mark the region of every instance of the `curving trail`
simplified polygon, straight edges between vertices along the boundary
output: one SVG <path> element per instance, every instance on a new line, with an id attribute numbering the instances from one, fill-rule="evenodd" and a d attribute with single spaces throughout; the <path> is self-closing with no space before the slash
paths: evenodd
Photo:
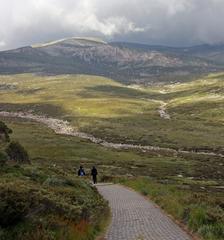
<path id="1" fill-rule="evenodd" d="M 179 153 L 190 154 L 194 154 L 212 156 L 216 156 L 224 158 L 224 155 L 213 152 L 207 152 L 199 151 L 195 152 L 191 151 L 177 150 L 169 148 L 166 148 L 154 146 L 146 146 L 131 144 L 120 143 L 116 143 L 108 142 L 102 139 L 96 137 L 92 135 L 74 130 L 74 129 L 71 125 L 70 126 L 68 121 L 66 121 L 54 118 L 47 117 L 39 115 L 35 115 L 30 113 L 22 112 L 12 112 L 0 111 L 0 116 L 4 117 L 15 118 L 20 118 L 35 121 L 43 124 L 47 126 L 51 129 L 57 134 L 59 134 L 73 136 L 88 140 L 94 143 L 99 144 L 105 147 L 117 149 L 133 149 L 145 151 L 155 151 L 169 153 L 175 155 Z"/>
<path id="2" fill-rule="evenodd" d="M 169 218 L 157 207 L 150 201 L 139 194 L 122 186 L 118 185 L 102 185 L 98 184 L 97 188 L 101 195 L 108 201 L 111 208 L 112 216 L 112 221 L 108 230 L 105 237 L 106 240 L 191 240 L 192 238 Z"/>

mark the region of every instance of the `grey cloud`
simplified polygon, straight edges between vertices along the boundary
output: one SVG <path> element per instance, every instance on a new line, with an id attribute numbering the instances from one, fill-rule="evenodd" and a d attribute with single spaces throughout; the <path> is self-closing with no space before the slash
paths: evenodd
<path id="1" fill-rule="evenodd" d="M 97 36 L 110 41 L 132 41 L 153 44 L 160 44 L 177 46 L 198 44 L 205 43 L 220 43 L 224 42 L 223 18 L 224 12 L 224 0 L 118 0 L 18 0 L 0 0 L 0 50 L 18 47 L 39 42 L 43 42 L 60 38 L 75 36 Z"/>

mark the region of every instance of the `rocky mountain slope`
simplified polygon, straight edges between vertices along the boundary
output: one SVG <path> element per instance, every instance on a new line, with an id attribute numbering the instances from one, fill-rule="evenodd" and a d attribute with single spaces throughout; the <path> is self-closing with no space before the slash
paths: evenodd
<path id="1" fill-rule="evenodd" d="M 203 74 L 210 72 L 215 72 L 224 70 L 222 55 L 223 46 L 207 47 L 200 46 L 191 48 L 176 48 L 127 43 L 107 43 L 98 39 L 88 38 L 69 38 L 48 43 L 25 47 L 13 50 L 0 52 L 0 73 L 3 74 L 30 72 L 42 74 L 66 74 L 64 73 L 100 75 L 108 77 L 127 83 L 142 83 L 165 82 L 175 82 L 185 80 Z M 214 58 L 213 51 L 216 54 Z"/>

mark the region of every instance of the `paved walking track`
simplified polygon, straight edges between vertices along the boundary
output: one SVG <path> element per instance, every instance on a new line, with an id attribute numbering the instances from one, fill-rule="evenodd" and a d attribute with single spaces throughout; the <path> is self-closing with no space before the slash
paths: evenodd
<path id="1" fill-rule="evenodd" d="M 122 186 L 118 185 L 104 185 L 98 184 L 97 188 L 104 198 L 109 201 L 112 213 L 112 221 L 106 235 L 106 240 L 190 240 L 193 239 L 189 236 L 177 225 L 158 208 L 152 203 L 139 194 Z"/>

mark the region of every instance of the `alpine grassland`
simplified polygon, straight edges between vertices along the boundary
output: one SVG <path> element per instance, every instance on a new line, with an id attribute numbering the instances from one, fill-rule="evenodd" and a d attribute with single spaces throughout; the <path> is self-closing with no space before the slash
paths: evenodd
<path id="1" fill-rule="evenodd" d="M 163 147 L 182 148 L 191 150 L 197 148 L 202 148 L 218 152 L 223 145 L 223 83 L 222 74 L 218 75 L 210 75 L 206 78 L 184 84 L 178 84 L 156 87 L 126 86 L 109 79 L 101 77 L 80 75 L 39 76 L 28 74 L 1 76 L 0 81 L 1 100 L 0 107 L 1 110 L 30 112 L 41 115 L 45 115 L 62 119 L 68 120 L 73 127 L 83 132 L 90 133 L 111 142 L 120 142 L 159 146 Z M 158 111 L 162 103 L 165 103 L 167 112 L 172 116 L 170 120 L 161 118 Z"/>
<path id="2" fill-rule="evenodd" d="M 224 96 L 224 73 L 210 75 L 191 82 L 152 86 L 134 85 L 124 85 L 108 78 L 84 75 L 68 75 L 46 76 L 30 74 L 8 75 L 0 76 L 0 112 L 24 113 L 67 121 L 70 127 L 77 131 L 89 134 L 110 144 L 103 146 L 99 143 L 94 143 L 81 137 L 59 134 L 37 121 L 23 118 L 9 117 L 3 114 L 0 118 L 12 131 L 10 135 L 11 141 L 18 142 L 27 150 L 31 164 L 19 164 L 5 159 L 5 150 L 9 143 L 2 141 L 0 145 L 1 170 L 0 211 L 7 215 L 1 219 L 0 239 L 13 239 L 18 236 L 22 239 L 92 239 L 103 229 L 102 224 L 109 214 L 107 204 L 89 183 L 89 173 L 92 166 L 96 165 L 99 172 L 99 181 L 118 182 L 134 189 L 153 200 L 168 214 L 186 226 L 193 233 L 207 240 L 219 240 L 224 239 Z M 127 146 L 152 146 L 148 150 L 137 148 L 113 148 L 115 143 L 127 144 Z M 80 164 L 84 166 L 88 176 L 82 179 L 75 177 Z M 11 207 L 8 212 L 4 210 L 7 204 Z M 6 228 L 3 221 L 8 221 Z M 15 202 L 19 204 L 14 209 Z"/>

